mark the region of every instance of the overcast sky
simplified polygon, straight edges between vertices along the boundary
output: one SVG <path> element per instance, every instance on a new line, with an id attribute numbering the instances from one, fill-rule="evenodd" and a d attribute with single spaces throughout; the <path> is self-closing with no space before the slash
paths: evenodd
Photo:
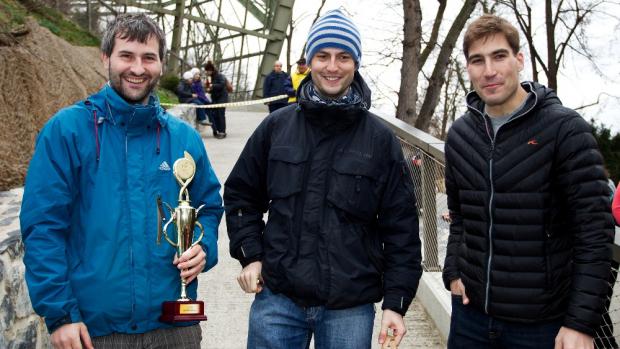
<path id="1" fill-rule="evenodd" d="M 560 73 L 558 86 L 559 96 L 565 106 L 575 108 L 592 103 L 600 99 L 600 104 L 579 111 L 588 119 L 593 118 L 611 127 L 615 132 L 620 132 L 620 41 L 620 30 L 618 20 L 605 15 L 597 15 L 591 22 L 587 29 L 589 44 L 595 53 L 599 74 L 584 58 L 568 53 Z M 374 105 L 385 113 L 394 114 L 394 104 L 398 101 L 395 94 L 399 87 L 401 63 L 396 61 L 385 66 L 386 60 L 376 52 L 401 51 L 398 35 L 402 35 L 402 5 L 397 0 L 328 0 L 322 12 L 336 8 L 343 8 L 350 14 L 362 33 L 363 52 L 361 74 L 371 80 L 375 80 L 377 84 L 372 84 Z M 298 57 L 303 46 L 309 27 L 319 5 L 319 1 L 296 1 L 293 14 L 295 22 L 293 57 Z M 432 22 L 437 2 L 433 0 L 422 0 L 423 18 L 425 30 L 430 30 L 428 24 Z M 448 2 L 444 27 L 444 34 L 461 6 L 460 2 Z M 531 69 L 527 60 L 526 68 L 521 75 L 523 80 L 531 80 Z M 611 13 L 620 13 L 620 5 L 609 5 L 604 12 Z M 535 13 L 542 15 L 544 10 L 534 8 Z M 541 82 L 545 84 L 544 75 L 541 73 Z M 510 21 L 514 23 L 514 18 L 506 17 Z M 544 28 L 540 27 L 540 32 L 544 35 Z M 461 47 L 461 39 L 456 46 Z M 283 49 L 282 60 L 285 55 Z"/>

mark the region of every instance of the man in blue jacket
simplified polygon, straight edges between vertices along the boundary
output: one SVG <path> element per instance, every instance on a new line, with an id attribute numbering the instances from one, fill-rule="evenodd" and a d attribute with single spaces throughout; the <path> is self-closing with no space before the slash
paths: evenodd
<path id="1" fill-rule="evenodd" d="M 286 72 L 282 71 L 282 63 L 276 60 L 273 71 L 265 78 L 263 85 L 263 96 L 266 98 L 281 95 L 294 96 L 294 92 L 290 76 Z M 288 99 L 286 96 L 285 98 L 267 103 L 270 113 L 288 105 Z"/>
<path id="2" fill-rule="evenodd" d="M 26 278 L 33 307 L 44 318 L 55 348 L 137 348 L 147 343 L 170 343 L 170 348 L 200 348 L 201 328 L 194 322 L 175 327 L 158 321 L 162 302 L 177 299 L 180 293 L 179 274 L 188 282 L 188 297 L 196 299 L 197 282 L 192 282 L 200 272 L 210 269 L 217 263 L 217 230 L 222 212 L 220 186 L 211 166 L 200 136 L 188 125 L 166 113 L 153 93 L 161 74 L 165 50 L 165 36 L 153 21 L 143 14 L 128 14 L 117 17 L 108 27 L 102 41 L 102 58 L 110 80 L 99 92 L 76 104 L 60 111 L 48 121 L 40 133 L 27 176 L 20 219 L 25 249 Z M 171 246 L 156 244 L 158 219 L 156 202 L 160 200 L 174 204 L 178 197 L 179 187 L 171 169 L 175 160 L 183 157 L 184 151 L 189 152 L 196 162 L 196 177 L 188 189 L 194 207 L 206 204 L 198 218 L 205 231 L 203 239 L 177 259 Z"/>

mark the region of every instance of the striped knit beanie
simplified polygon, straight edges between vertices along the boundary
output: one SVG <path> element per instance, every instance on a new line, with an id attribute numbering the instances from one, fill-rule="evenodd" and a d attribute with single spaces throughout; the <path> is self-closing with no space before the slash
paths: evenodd
<path id="1" fill-rule="evenodd" d="M 323 48 L 337 48 L 342 49 L 351 54 L 358 68 L 360 63 L 362 54 L 361 47 L 361 37 L 356 25 L 343 13 L 338 8 L 327 12 L 316 21 L 310 29 L 307 41 L 306 56 L 309 62 L 318 51 Z"/>

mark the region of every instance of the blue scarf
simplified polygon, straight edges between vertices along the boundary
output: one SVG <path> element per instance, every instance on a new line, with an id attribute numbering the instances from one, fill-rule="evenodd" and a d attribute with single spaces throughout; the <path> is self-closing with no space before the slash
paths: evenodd
<path id="1" fill-rule="evenodd" d="M 308 83 L 303 86 L 302 94 L 309 100 L 315 102 L 319 104 L 328 105 L 332 105 L 336 106 L 341 105 L 349 105 L 359 103 L 362 99 L 361 95 L 356 92 L 353 88 L 349 87 L 348 92 L 344 95 L 336 99 L 327 98 L 320 94 L 316 89 L 313 83 Z"/>

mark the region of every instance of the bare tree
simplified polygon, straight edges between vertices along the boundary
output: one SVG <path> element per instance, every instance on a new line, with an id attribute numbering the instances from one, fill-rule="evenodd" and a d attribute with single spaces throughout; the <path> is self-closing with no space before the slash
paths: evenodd
<path id="1" fill-rule="evenodd" d="M 418 97 L 417 93 L 418 83 L 418 76 L 421 69 L 419 58 L 421 50 L 422 32 L 422 12 L 419 0 L 403 0 L 404 14 L 404 33 L 400 88 L 398 93 L 397 116 L 400 119 L 410 124 L 414 124 L 417 114 L 416 106 Z M 438 24 L 434 27 L 440 27 Z M 443 1 L 445 7 L 445 1 Z M 440 23 L 440 21 L 435 22 Z"/>
<path id="2" fill-rule="evenodd" d="M 466 23 L 479 0 L 465 0 L 456 18 L 452 23 L 444 40 L 439 49 L 432 73 L 428 81 L 428 86 L 419 112 L 417 112 L 418 98 L 417 92 L 420 75 L 431 53 L 438 45 L 438 34 L 442 23 L 447 0 L 438 0 L 438 6 L 430 37 L 423 50 L 421 46 L 423 40 L 421 27 L 422 19 L 422 14 L 419 0 L 403 0 L 405 25 L 404 26 L 403 57 L 401 73 L 401 81 L 397 111 L 397 117 L 425 131 L 429 130 L 435 109 L 440 101 L 442 89 L 446 80 L 446 71 L 457 40 Z"/>
<path id="3" fill-rule="evenodd" d="M 539 25 L 533 15 L 532 6 L 532 1 L 524 0 L 502 0 L 498 2 L 509 9 L 516 18 L 518 25 L 526 40 L 530 53 L 530 61 L 534 81 L 538 81 L 541 69 L 547 79 L 547 85 L 551 88 L 558 90 L 557 77 L 559 69 L 568 49 L 588 59 L 594 64 L 593 56 L 588 47 L 586 34 L 585 30 L 591 16 L 595 13 L 596 9 L 607 1 L 603 0 L 588 1 L 584 0 L 544 0 L 545 11 L 544 16 L 544 27 L 546 38 L 544 47 L 538 47 L 535 43 L 535 30 Z"/>

